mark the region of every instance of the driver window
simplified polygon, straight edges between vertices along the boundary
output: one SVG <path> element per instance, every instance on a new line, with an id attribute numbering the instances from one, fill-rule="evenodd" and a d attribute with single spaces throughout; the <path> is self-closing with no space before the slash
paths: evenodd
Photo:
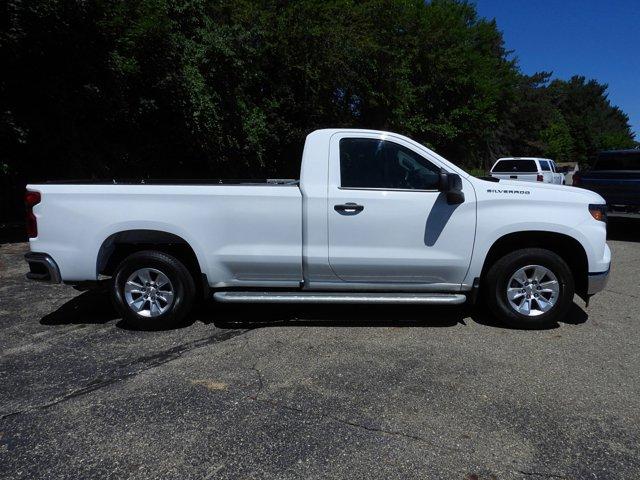
<path id="1" fill-rule="evenodd" d="M 390 141 L 362 138 L 346 138 L 340 140 L 340 162 L 341 186 L 345 188 L 364 188 L 433 190 L 437 189 L 440 171 L 438 167 L 411 150 L 403 146 Z"/>

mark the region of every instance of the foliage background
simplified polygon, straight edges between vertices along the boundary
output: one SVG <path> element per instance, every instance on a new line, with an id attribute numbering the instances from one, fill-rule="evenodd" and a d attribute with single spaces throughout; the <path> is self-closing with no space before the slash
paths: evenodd
<path id="1" fill-rule="evenodd" d="M 226 178 L 297 177 L 303 139 L 312 129 L 327 127 L 359 127 L 392 130 L 412 137 L 466 168 L 482 169 L 500 155 L 548 155 L 560 161 L 587 162 L 599 149 L 624 148 L 636 145 L 625 113 L 607 101 L 607 86 L 580 76 L 565 80 L 552 80 L 549 71 L 530 76 L 520 73 L 515 56 L 506 51 L 497 24 L 478 17 L 474 5 L 461 0 L 297 0 L 75 0 L 16 0 L 5 3 L 0 34 L 0 222 L 20 218 L 23 187 L 27 181 L 74 178 Z"/>

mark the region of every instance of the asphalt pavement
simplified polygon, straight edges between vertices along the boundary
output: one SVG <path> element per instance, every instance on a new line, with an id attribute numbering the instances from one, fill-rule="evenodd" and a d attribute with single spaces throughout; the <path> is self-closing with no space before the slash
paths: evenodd
<path id="1" fill-rule="evenodd" d="M 30 283 L 25 278 L 24 243 L 0 244 L 0 479 L 107 478 L 162 479 L 430 479 L 627 479 L 640 477 L 640 222 L 616 221 L 612 223 L 613 268 L 607 290 L 593 298 L 588 308 L 579 298 L 565 320 L 549 330 L 527 331 L 504 328 L 484 312 L 458 308 L 342 306 L 283 306 L 203 305 L 183 328 L 149 332 L 129 330 L 121 323 L 103 291 L 78 292 L 67 286 Z"/>

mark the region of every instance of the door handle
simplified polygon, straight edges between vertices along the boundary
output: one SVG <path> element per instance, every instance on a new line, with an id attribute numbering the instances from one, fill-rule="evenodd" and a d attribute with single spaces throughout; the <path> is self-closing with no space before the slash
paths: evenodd
<path id="1" fill-rule="evenodd" d="M 349 203 L 336 205 L 335 204 L 334 208 L 338 213 L 350 215 L 354 215 L 364 210 L 364 206 L 351 202 L 347 202 Z"/>

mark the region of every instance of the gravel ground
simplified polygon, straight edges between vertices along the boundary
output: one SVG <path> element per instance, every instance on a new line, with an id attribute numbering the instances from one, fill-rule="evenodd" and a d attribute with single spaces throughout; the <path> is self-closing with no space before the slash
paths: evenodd
<path id="1" fill-rule="evenodd" d="M 613 223 L 613 268 L 607 290 L 593 298 L 588 308 L 579 299 L 568 317 L 555 328 L 543 331 L 506 330 L 485 314 L 450 308 L 339 306 L 277 306 L 261 307 L 204 305 L 184 328 L 157 332 L 139 332 L 125 329 L 102 291 L 78 292 L 67 286 L 36 284 L 25 280 L 24 242 L 0 245 L 0 478 L 168 478 L 183 479 L 448 478 L 464 480 L 587 478 L 640 478 L 640 281 L 640 223 Z"/>

